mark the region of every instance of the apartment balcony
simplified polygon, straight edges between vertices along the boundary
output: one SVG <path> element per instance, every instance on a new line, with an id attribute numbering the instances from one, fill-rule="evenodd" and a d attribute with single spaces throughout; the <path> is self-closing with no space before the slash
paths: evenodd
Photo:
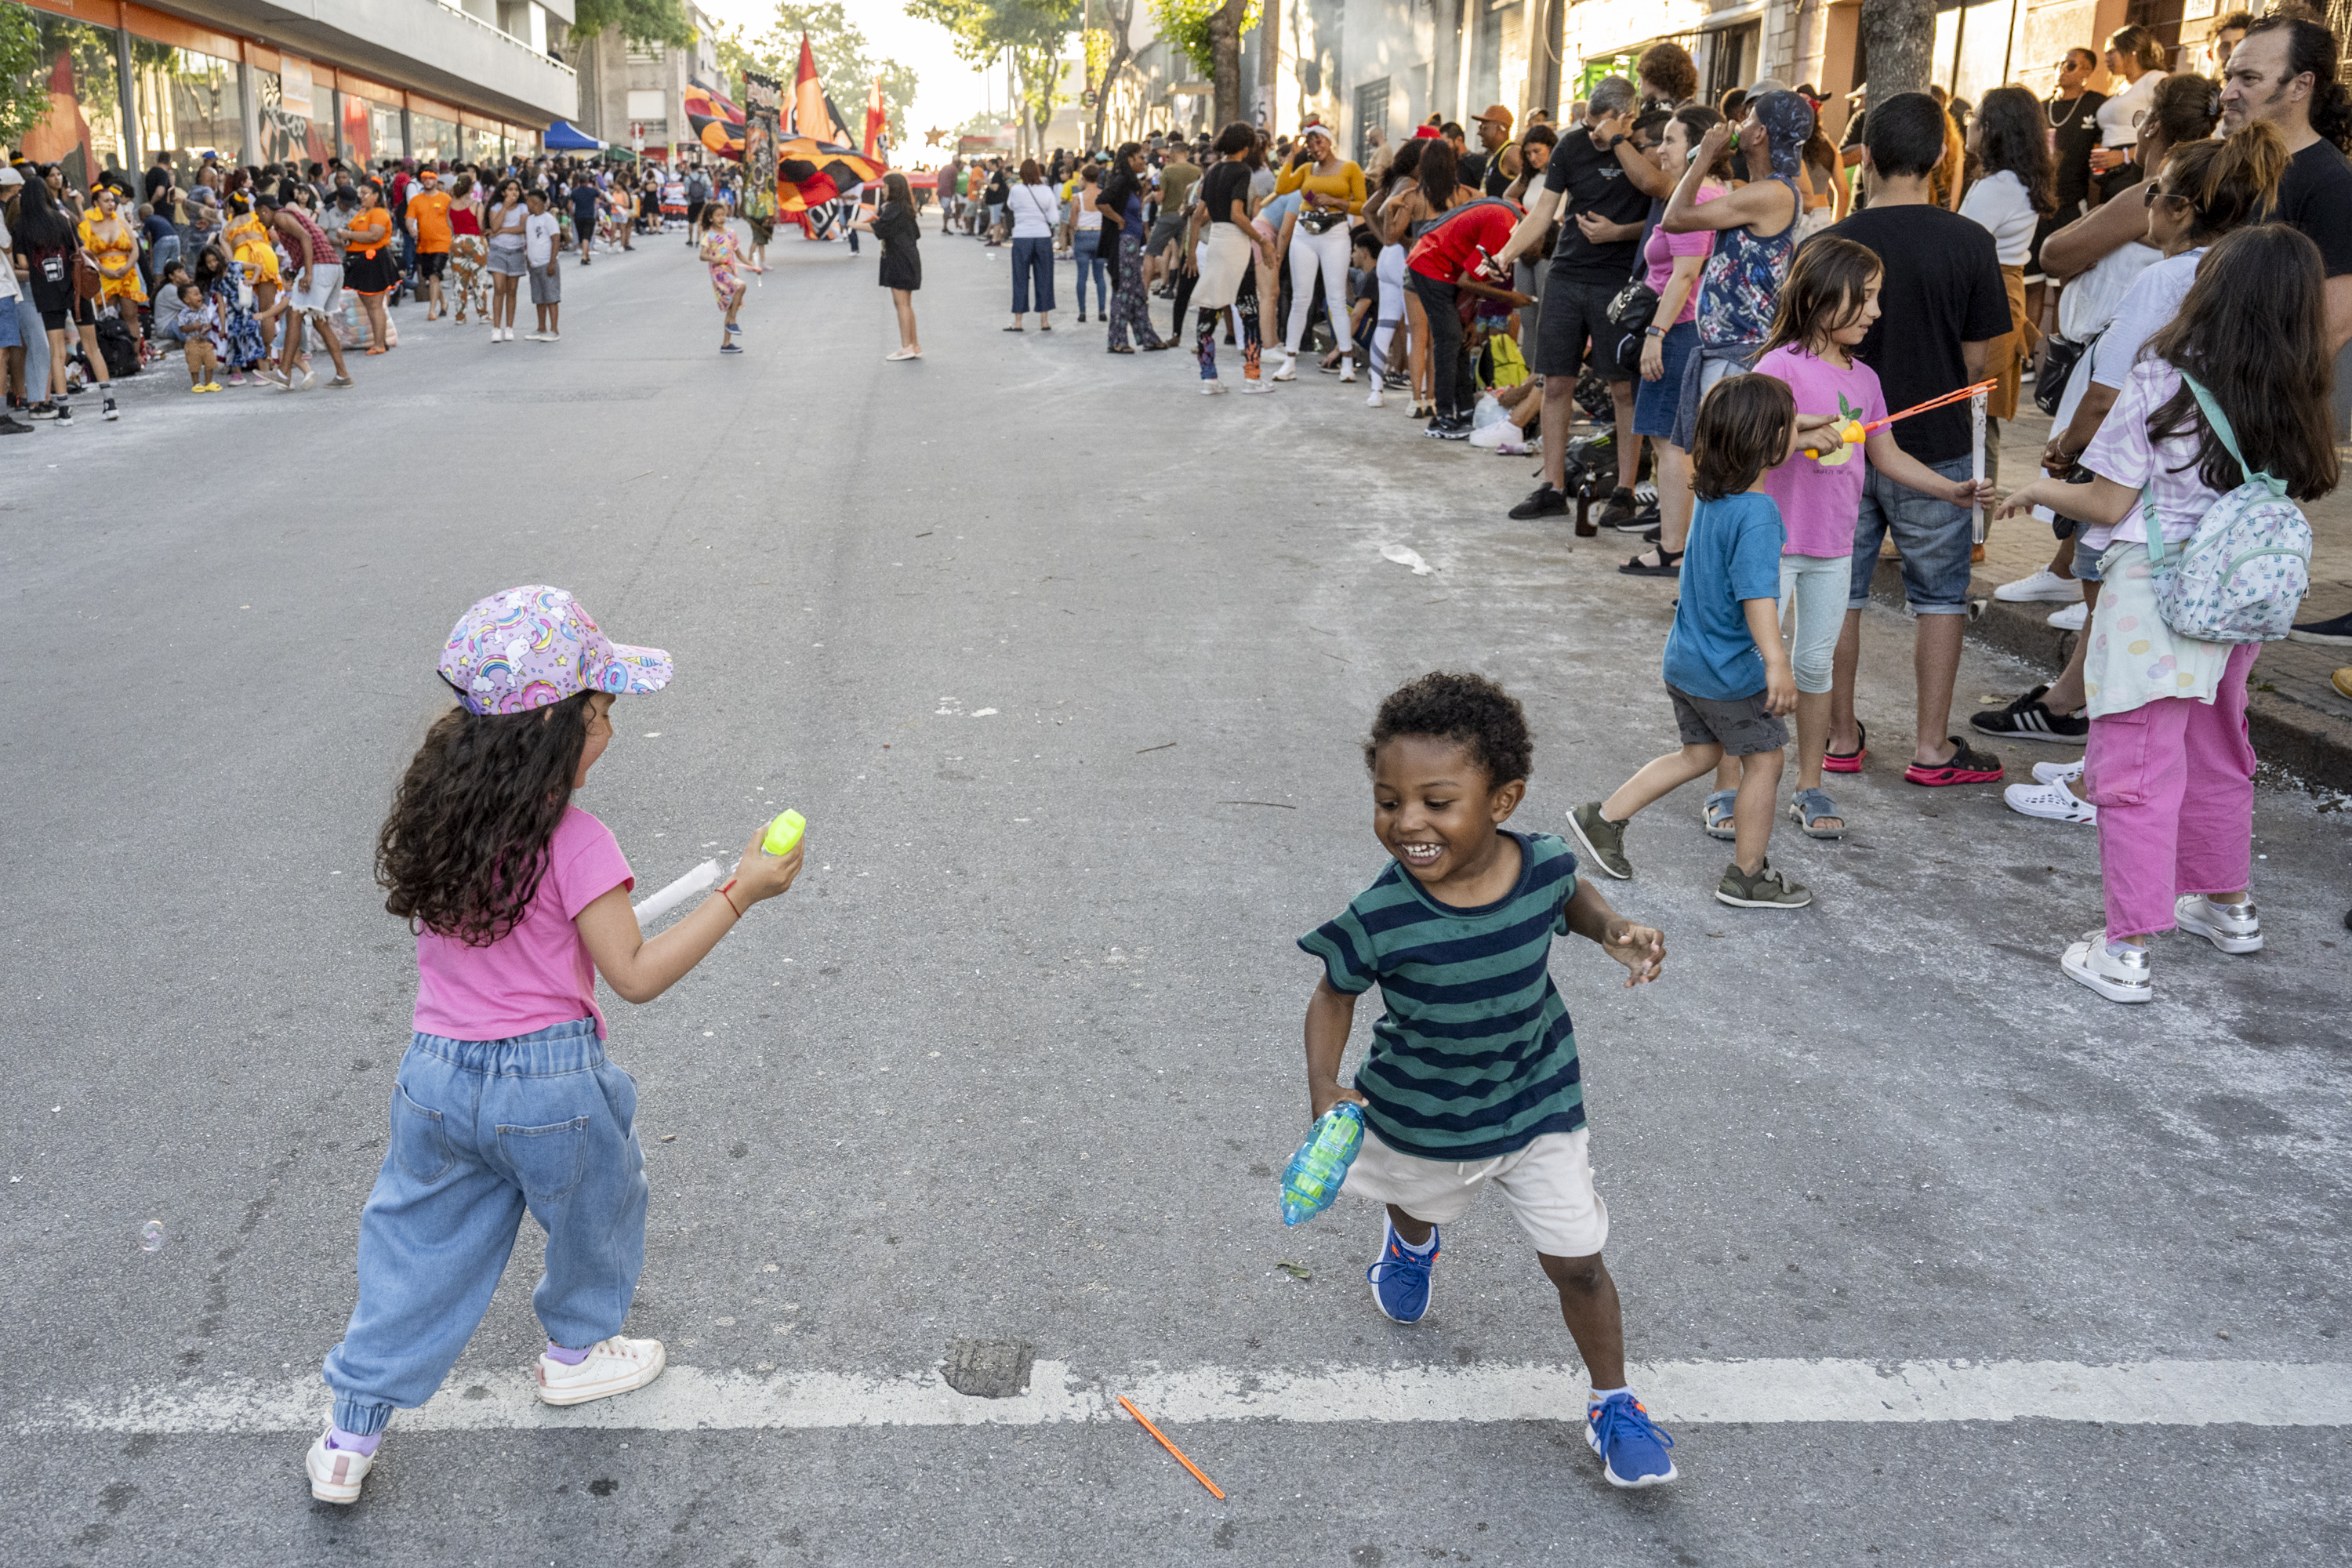
<path id="1" fill-rule="evenodd" d="M 402 86 L 522 121 L 541 123 L 578 113 L 578 91 L 575 72 L 545 50 L 546 23 L 572 21 L 574 0 L 473 0 L 479 12 L 439 0 L 170 0 L 175 9 L 228 29 L 257 35 L 284 52 L 311 55 Z M 503 30 L 489 16 L 537 35 L 536 39 Z"/>

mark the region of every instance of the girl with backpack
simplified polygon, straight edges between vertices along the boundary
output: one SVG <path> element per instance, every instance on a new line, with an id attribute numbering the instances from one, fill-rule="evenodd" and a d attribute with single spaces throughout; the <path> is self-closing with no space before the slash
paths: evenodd
<path id="1" fill-rule="evenodd" d="M 2173 322 L 2153 337 L 2080 462 L 2094 477 L 2083 486 L 2043 478 L 2008 497 L 2000 514 L 2059 506 L 2084 525 L 2080 547 L 2100 554 L 2103 591 L 2087 635 L 2088 761 L 2098 816 L 2105 921 L 2063 952 L 2064 973 L 2112 1001 L 2143 1004 L 2153 999 L 2149 935 L 2185 927 L 2231 954 L 2259 950 L 2263 939 L 2249 889 L 2254 756 L 2246 726 L 2247 677 L 2263 640 L 2284 636 L 2308 581 L 2310 527 L 2292 504 L 2328 494 L 2337 483 L 2321 257 L 2308 237 L 2280 224 L 2239 228 L 2210 247 Z"/>

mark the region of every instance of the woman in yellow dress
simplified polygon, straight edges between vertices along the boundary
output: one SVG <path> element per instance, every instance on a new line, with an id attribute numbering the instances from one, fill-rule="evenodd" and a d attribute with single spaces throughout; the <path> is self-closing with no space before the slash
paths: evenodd
<path id="1" fill-rule="evenodd" d="M 229 246 L 233 258 L 246 268 L 246 280 L 253 289 L 255 298 L 254 318 L 261 330 L 265 357 L 268 353 L 276 321 L 271 310 L 283 286 L 278 253 L 248 192 L 240 192 L 231 196 L 228 206 L 233 217 L 223 231 L 222 241 Z M 234 368 L 230 376 L 233 385 L 242 378 Z"/>
<path id="2" fill-rule="evenodd" d="M 78 230 L 82 247 L 98 266 L 100 282 L 98 308 L 126 300 L 128 305 L 118 305 L 119 313 L 135 339 L 141 334 L 138 307 L 148 300 L 139 269 L 136 233 L 119 212 L 120 194 L 111 186 L 100 186 L 95 195 L 95 205 L 86 211 Z"/>

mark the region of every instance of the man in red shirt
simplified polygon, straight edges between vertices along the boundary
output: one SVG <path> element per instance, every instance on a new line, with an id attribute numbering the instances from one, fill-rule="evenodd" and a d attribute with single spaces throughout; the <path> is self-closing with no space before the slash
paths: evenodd
<path id="1" fill-rule="evenodd" d="M 1472 430 L 1473 387 L 1465 373 L 1459 294 L 1465 291 L 1519 308 L 1531 302 L 1530 299 L 1494 281 L 1493 258 L 1508 240 L 1524 210 L 1509 200 L 1494 196 L 1465 204 L 1421 237 L 1407 255 L 1408 282 L 1422 300 L 1431 330 L 1435 415 L 1424 433 L 1444 440 L 1466 440 Z"/>

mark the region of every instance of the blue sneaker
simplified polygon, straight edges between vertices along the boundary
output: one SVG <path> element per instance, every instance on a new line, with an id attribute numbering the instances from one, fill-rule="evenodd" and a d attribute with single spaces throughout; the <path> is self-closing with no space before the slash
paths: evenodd
<path id="1" fill-rule="evenodd" d="M 1600 1404 L 1588 1405 L 1586 1433 L 1589 1446 L 1604 1459 L 1604 1478 L 1613 1486 L 1631 1489 L 1659 1485 L 1676 1479 L 1677 1472 L 1666 1451 L 1674 1446 L 1674 1438 L 1653 1421 L 1630 1392 L 1619 1392 Z"/>
<path id="2" fill-rule="evenodd" d="M 730 354 L 739 354 L 744 352 L 740 346 L 730 341 L 722 345 L 719 353 Z"/>
<path id="3" fill-rule="evenodd" d="M 1383 1249 L 1380 1259 L 1366 1271 L 1379 1310 L 1391 1321 L 1408 1324 L 1417 1322 L 1424 1316 L 1429 1303 L 1431 1269 L 1438 1257 L 1442 1237 L 1433 1226 L 1430 1249 L 1424 1254 L 1408 1250 L 1389 1224 L 1384 1220 Z"/>

